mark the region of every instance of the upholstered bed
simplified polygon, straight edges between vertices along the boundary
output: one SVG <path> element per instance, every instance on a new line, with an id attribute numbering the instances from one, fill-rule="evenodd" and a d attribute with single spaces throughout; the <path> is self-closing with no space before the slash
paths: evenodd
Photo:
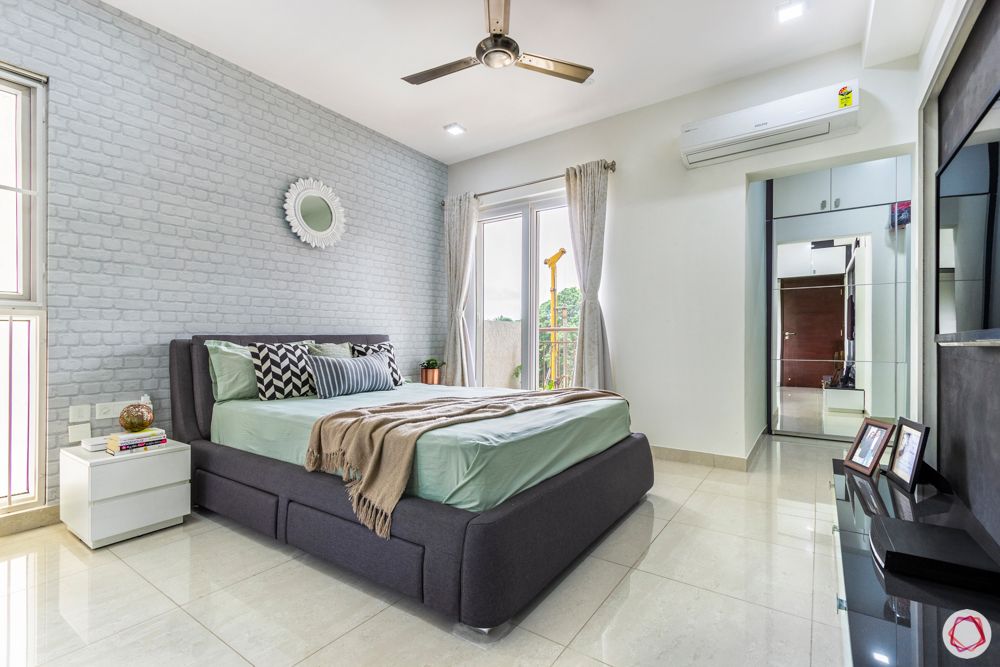
<path id="1" fill-rule="evenodd" d="M 289 454 L 285 460 L 212 441 L 214 403 L 206 339 L 225 340 L 237 343 L 298 341 L 373 343 L 389 340 L 383 335 L 313 336 L 210 336 L 170 342 L 171 405 L 174 437 L 192 445 L 193 502 L 273 538 L 330 561 L 416 599 L 446 615 L 472 627 L 493 628 L 512 618 L 595 540 L 640 500 L 652 485 L 652 460 L 646 436 L 626 432 L 619 442 L 551 476 L 480 512 L 408 495 L 403 497 L 393 512 L 391 539 L 381 539 L 357 522 L 341 478 L 323 472 L 308 472 Z M 220 404 L 233 413 L 231 423 L 239 422 L 239 408 Z M 214 425 L 217 438 L 233 437 L 220 430 L 221 419 Z M 614 421 L 611 412 L 594 418 Z M 471 499 L 466 506 L 478 507 Z M 564 437 L 575 437 L 570 429 Z"/>

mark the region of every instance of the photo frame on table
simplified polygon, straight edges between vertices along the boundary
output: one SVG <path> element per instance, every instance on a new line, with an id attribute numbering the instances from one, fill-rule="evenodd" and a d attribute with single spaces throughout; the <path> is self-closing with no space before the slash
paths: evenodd
<path id="1" fill-rule="evenodd" d="M 870 418 L 866 418 L 862 424 L 854 441 L 844 461 L 845 466 L 871 477 L 878 468 L 882 456 L 895 428 L 895 425 Z"/>
<path id="2" fill-rule="evenodd" d="M 930 428 L 919 423 L 900 417 L 898 421 L 898 427 L 896 431 L 895 443 L 886 473 L 886 477 L 892 482 L 910 494 L 914 491 L 922 462 L 924 452 L 929 436 Z"/>

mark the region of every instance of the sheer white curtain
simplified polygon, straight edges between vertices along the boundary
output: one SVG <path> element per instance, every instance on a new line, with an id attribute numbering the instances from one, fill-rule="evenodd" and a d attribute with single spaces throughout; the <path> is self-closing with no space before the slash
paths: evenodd
<path id="1" fill-rule="evenodd" d="M 581 293 L 581 304 L 573 386 L 597 389 L 609 389 L 611 384 L 610 356 L 603 313 L 598 297 L 602 275 L 609 171 L 607 161 L 601 160 L 567 168 L 565 177 L 572 246 L 576 257 L 576 266 Z"/>
<path id="2" fill-rule="evenodd" d="M 479 202 L 471 192 L 446 198 L 444 210 L 445 260 L 448 284 L 448 329 L 444 357 L 443 382 L 448 385 L 461 386 L 470 386 L 474 384 L 474 378 L 470 337 L 465 318 L 465 311 L 469 290 L 470 277 L 474 256 L 474 246 L 479 207 Z"/>

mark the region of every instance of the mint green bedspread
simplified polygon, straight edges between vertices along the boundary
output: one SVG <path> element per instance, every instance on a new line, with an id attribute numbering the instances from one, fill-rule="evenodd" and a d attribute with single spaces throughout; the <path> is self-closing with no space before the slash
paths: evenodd
<path id="1" fill-rule="evenodd" d="M 455 425 L 427 432 L 419 438 L 407 494 L 471 511 L 484 511 L 590 457 L 605 450 L 631 433 L 628 405 L 623 399 L 599 399 L 525 412 L 501 418 Z M 502 389 L 459 388 L 412 383 L 393 390 L 329 398 L 306 397 L 272 401 L 236 400 L 215 404 L 211 429 L 213 442 L 298 465 L 303 465 L 312 424 L 320 417 L 339 410 L 448 396 L 474 397 L 510 393 Z"/>

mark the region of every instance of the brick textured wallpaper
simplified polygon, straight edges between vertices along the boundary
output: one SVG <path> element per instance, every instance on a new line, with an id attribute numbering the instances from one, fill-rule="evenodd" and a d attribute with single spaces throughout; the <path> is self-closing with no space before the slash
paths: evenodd
<path id="1" fill-rule="evenodd" d="M 66 444 L 69 405 L 129 399 L 150 393 L 159 425 L 169 425 L 168 341 L 198 333 L 388 333 L 396 344 L 404 375 L 416 374 L 419 359 L 442 353 L 446 324 L 441 200 L 447 189 L 447 166 L 104 4 L 83 0 L 0 0 L 0 60 L 49 75 L 48 340 L 49 380 L 48 499 L 58 499 L 58 449 Z M 284 220 L 283 193 L 291 182 L 307 175 L 324 180 L 340 195 L 347 217 L 346 237 L 333 249 L 313 249 L 300 242 Z M 93 421 L 95 435 L 112 431 L 114 420 Z"/>

